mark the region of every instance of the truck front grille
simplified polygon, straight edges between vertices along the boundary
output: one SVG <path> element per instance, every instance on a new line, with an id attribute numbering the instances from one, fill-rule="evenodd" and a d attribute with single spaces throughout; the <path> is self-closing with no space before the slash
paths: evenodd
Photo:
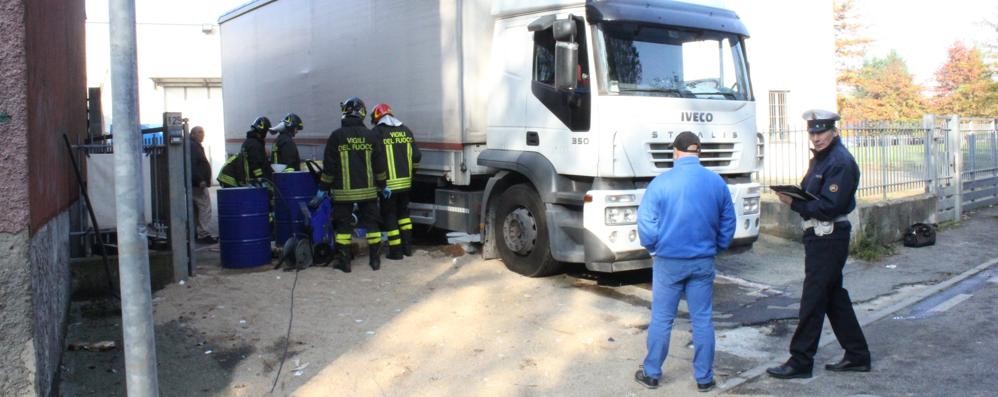
<path id="1" fill-rule="evenodd" d="M 711 168 L 720 168 L 730 166 L 731 162 L 734 158 L 736 152 L 734 143 L 702 143 L 701 151 L 699 156 L 700 162 L 704 167 Z M 671 143 L 650 143 L 649 150 L 650 159 L 656 168 L 661 169 L 668 169 L 673 167 L 673 149 Z"/>

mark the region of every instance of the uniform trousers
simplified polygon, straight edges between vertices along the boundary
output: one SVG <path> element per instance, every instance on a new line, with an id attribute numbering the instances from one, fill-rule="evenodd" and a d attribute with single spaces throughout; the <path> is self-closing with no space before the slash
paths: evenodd
<path id="1" fill-rule="evenodd" d="M 406 190 L 404 191 L 392 191 L 390 198 L 380 198 L 380 212 L 383 223 L 383 229 L 388 233 L 388 242 L 390 247 L 401 245 L 401 237 L 400 230 L 411 230 L 412 228 L 409 210 L 410 192 Z"/>
<path id="2" fill-rule="evenodd" d="M 870 353 L 863 333 L 856 316 L 847 290 L 843 288 L 843 278 L 842 271 L 847 259 L 849 246 L 850 226 L 848 222 L 837 222 L 832 234 L 821 236 L 815 236 L 812 228 L 804 233 L 805 259 L 805 275 L 799 313 L 799 322 L 790 344 L 791 360 L 787 363 L 796 368 L 812 369 L 825 317 L 827 315 L 837 340 L 845 351 L 845 358 L 855 363 L 870 363 Z"/>
<path id="3" fill-rule="evenodd" d="M 336 235 L 335 240 L 337 247 L 344 249 L 348 249 L 350 245 L 352 233 L 354 229 L 353 211 L 355 202 L 334 202 L 332 206 L 333 218 L 333 224 Z M 374 246 L 381 243 L 381 235 L 378 229 L 379 219 L 378 201 L 375 198 L 370 200 L 358 202 L 357 217 L 356 226 L 366 229 L 366 238 L 369 245 Z"/>
<path id="4" fill-rule="evenodd" d="M 681 259 L 665 258 L 654 256 L 653 261 L 652 310 L 651 320 L 648 328 L 647 347 L 648 352 L 642 365 L 645 375 L 659 380 L 662 375 L 662 366 L 668 354 L 671 332 L 681 295 L 685 294 L 693 331 L 694 356 L 693 361 L 693 372 L 696 382 L 702 384 L 710 382 L 715 377 L 712 368 L 715 350 L 715 335 L 712 319 L 712 289 L 715 276 L 714 257 L 690 259 Z"/>

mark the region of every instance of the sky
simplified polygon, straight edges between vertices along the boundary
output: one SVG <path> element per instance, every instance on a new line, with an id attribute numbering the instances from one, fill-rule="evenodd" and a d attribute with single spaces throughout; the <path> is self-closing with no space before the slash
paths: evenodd
<path id="1" fill-rule="evenodd" d="M 963 41 L 965 45 L 977 44 L 978 48 L 982 48 L 984 43 L 998 41 L 998 32 L 988 29 L 983 23 L 986 19 L 998 24 L 998 2 L 983 0 L 948 0 L 944 2 L 920 2 L 900 0 L 855 0 L 860 22 L 866 26 L 867 36 L 875 40 L 868 55 L 883 57 L 893 49 L 904 59 L 916 82 L 925 85 L 934 79 L 934 73 L 946 62 L 948 49 L 958 40 Z"/>

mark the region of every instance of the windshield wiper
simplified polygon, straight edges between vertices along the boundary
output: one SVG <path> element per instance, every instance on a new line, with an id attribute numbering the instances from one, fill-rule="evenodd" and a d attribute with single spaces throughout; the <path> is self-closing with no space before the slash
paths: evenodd
<path id="1" fill-rule="evenodd" d="M 671 94 L 676 97 L 691 97 L 692 93 L 688 91 L 671 88 L 658 88 L 654 87 L 644 88 L 635 87 L 631 88 L 625 88 L 621 87 L 619 92 L 641 92 L 660 93 Z"/>

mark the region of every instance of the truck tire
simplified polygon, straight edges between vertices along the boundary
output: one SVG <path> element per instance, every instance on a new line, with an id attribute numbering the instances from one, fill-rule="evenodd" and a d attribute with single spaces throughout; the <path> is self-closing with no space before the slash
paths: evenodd
<path id="1" fill-rule="evenodd" d="M 542 277 L 560 273 L 561 267 L 551 254 L 544 205 L 537 194 L 529 185 L 519 184 L 510 187 L 498 198 L 493 229 L 499 256 L 509 270 L 528 277 Z"/>

